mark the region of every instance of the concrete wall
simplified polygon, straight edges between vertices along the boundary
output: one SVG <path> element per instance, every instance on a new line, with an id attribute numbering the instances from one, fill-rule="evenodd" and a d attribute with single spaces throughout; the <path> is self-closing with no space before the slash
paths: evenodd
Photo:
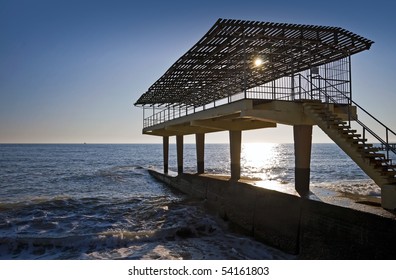
<path id="1" fill-rule="evenodd" d="M 245 183 L 210 177 L 190 174 L 183 174 L 173 177 L 151 170 L 149 171 L 154 177 L 183 192 L 197 198 L 205 199 L 207 207 L 246 233 L 267 244 L 278 248 L 286 252 L 298 255 L 302 259 L 396 259 L 396 223 L 395 219 L 386 218 L 372 214 L 308 199 L 302 199 L 298 196 L 253 186 Z"/>

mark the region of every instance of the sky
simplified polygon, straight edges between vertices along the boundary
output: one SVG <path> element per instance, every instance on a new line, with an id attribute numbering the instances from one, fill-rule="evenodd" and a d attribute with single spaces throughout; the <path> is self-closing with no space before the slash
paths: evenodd
<path id="1" fill-rule="evenodd" d="M 142 135 L 142 110 L 132 105 L 172 64 L 195 44 L 219 18 L 336 26 L 344 28 L 374 41 L 372 49 L 352 56 L 353 99 L 391 128 L 396 130 L 395 108 L 396 102 L 396 52 L 395 11 L 396 5 L 394 1 L 349 1 L 345 0 L 319 1 L 273 1 L 267 0 L 219 1 L 213 0 L 185 1 L 130 1 L 114 0 L 104 1 L 66 0 L 0 0 L 0 143 L 160 143 L 163 139 L 154 136 Z M 280 126 L 278 128 L 256 130 L 243 133 L 243 142 L 293 142 L 292 127 Z M 206 142 L 228 142 L 228 133 L 208 133 Z M 313 142 L 331 142 L 328 137 L 315 128 Z M 194 142 L 193 137 L 186 137 L 186 142 Z"/>

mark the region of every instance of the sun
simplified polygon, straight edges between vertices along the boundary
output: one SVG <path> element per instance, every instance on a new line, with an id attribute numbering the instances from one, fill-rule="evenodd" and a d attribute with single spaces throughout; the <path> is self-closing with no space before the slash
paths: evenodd
<path id="1" fill-rule="evenodd" d="M 257 67 L 261 66 L 264 62 L 263 61 L 261 58 L 256 58 L 254 61 L 254 66 Z"/>

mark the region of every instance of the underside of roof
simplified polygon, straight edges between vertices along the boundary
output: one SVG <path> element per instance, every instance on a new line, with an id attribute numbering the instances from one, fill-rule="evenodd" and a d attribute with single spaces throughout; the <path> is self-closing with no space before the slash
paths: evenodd
<path id="1" fill-rule="evenodd" d="M 338 27 L 263 22 L 219 19 L 203 38 L 169 68 L 164 75 L 153 84 L 137 101 L 134 105 L 164 105 L 175 104 L 198 107 L 257 86 L 264 84 L 282 77 L 286 77 L 305 70 L 341 59 L 370 48 L 372 41 Z"/>

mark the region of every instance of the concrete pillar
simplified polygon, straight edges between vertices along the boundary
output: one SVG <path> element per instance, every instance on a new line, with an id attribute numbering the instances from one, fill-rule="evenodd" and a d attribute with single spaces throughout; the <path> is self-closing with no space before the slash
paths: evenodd
<path id="1" fill-rule="evenodd" d="M 169 150 L 169 136 L 163 136 L 163 169 L 165 174 L 169 173 L 168 172 L 168 168 Z"/>
<path id="2" fill-rule="evenodd" d="M 241 168 L 240 164 L 241 152 L 241 134 L 242 134 L 240 130 L 236 130 L 234 131 L 230 130 L 229 132 L 230 144 L 230 148 L 231 168 L 231 179 L 234 180 L 239 180 L 240 178 Z"/>
<path id="3" fill-rule="evenodd" d="M 177 135 L 176 137 L 177 155 L 177 164 L 178 174 L 182 174 L 183 172 L 183 135 Z"/>
<path id="4" fill-rule="evenodd" d="M 312 135 L 312 125 L 294 125 L 294 139 L 295 161 L 295 189 L 301 196 L 305 196 L 309 194 L 310 174 L 310 161 L 311 157 Z"/>
<path id="5" fill-rule="evenodd" d="M 396 210 L 396 185 L 385 185 L 381 187 L 381 201 L 382 207 L 389 210 L 394 211 Z"/>
<path id="6" fill-rule="evenodd" d="M 205 134 L 201 133 L 197 133 L 195 136 L 196 140 L 196 146 L 197 164 L 197 173 L 199 174 L 203 174 L 204 172 L 204 146 Z"/>

